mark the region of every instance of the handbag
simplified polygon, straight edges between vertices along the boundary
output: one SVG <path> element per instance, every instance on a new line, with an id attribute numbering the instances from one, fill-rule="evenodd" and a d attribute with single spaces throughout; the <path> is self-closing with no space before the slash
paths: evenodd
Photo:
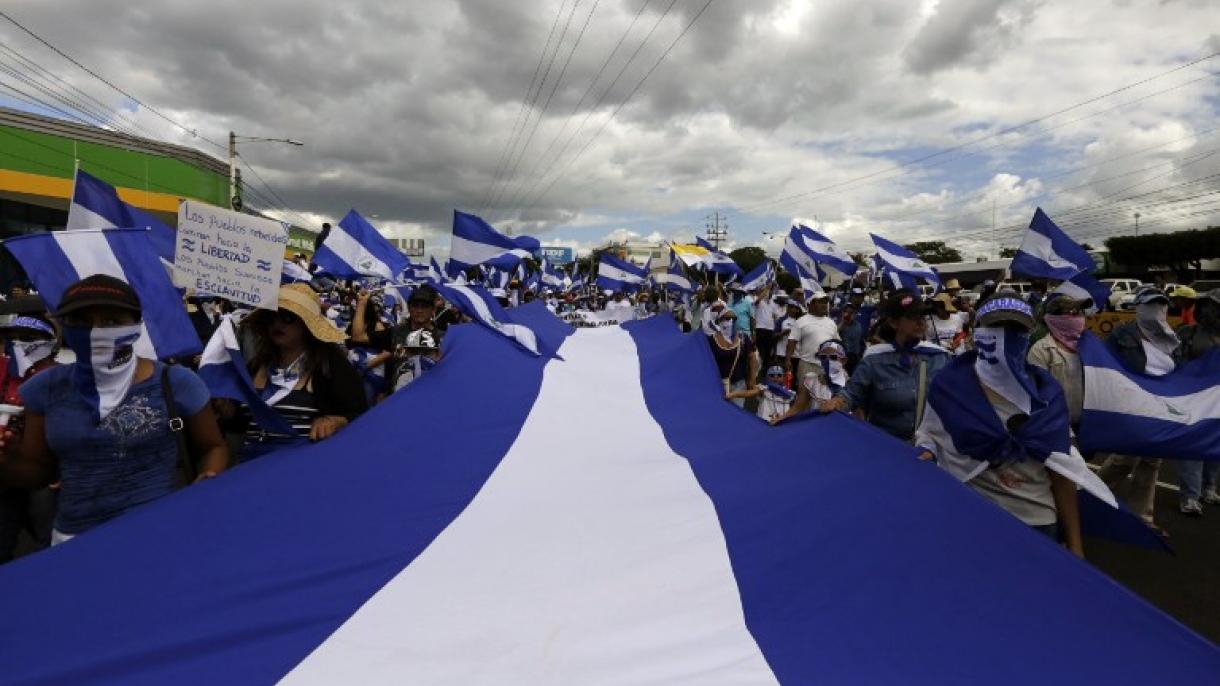
<path id="1" fill-rule="evenodd" d="M 191 454 L 185 430 L 185 423 L 178 411 L 174 399 L 173 389 L 169 377 L 169 366 L 163 366 L 161 376 L 161 388 L 166 407 L 168 418 L 168 428 L 175 438 L 178 458 L 177 463 L 177 471 L 184 485 L 193 483 L 198 474 L 195 462 Z"/>

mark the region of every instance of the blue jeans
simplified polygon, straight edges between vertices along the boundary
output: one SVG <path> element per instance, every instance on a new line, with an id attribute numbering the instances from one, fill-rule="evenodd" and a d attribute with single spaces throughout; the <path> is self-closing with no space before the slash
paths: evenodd
<path id="1" fill-rule="evenodd" d="M 1217 488 L 1217 477 L 1220 472 L 1220 462 L 1214 461 L 1209 462 L 1197 461 L 1179 461 L 1177 466 L 1178 470 L 1181 501 L 1198 500 L 1201 496 L 1204 490 Z"/>

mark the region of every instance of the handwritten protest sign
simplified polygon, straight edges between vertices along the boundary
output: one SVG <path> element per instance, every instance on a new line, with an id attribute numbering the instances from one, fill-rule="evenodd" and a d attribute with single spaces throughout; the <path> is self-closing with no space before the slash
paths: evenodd
<path id="1" fill-rule="evenodd" d="M 289 238 L 289 224 L 187 200 L 180 201 L 175 254 L 174 281 L 177 286 L 192 288 L 199 294 L 222 297 L 242 306 L 276 310 L 285 247 Z"/>

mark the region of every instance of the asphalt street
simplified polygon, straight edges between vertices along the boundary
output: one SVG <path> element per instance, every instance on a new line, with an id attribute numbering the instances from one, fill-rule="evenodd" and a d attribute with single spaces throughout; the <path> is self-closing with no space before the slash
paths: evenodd
<path id="1" fill-rule="evenodd" d="M 1156 504 L 1156 523 L 1169 534 L 1167 542 L 1173 550 L 1173 554 L 1148 550 L 1091 538 L 1085 540 L 1085 551 L 1088 561 L 1126 587 L 1216 644 L 1220 644 L 1220 506 L 1205 506 L 1202 518 L 1179 514 L 1176 471 L 1174 461 L 1163 461 L 1160 473 Z"/>

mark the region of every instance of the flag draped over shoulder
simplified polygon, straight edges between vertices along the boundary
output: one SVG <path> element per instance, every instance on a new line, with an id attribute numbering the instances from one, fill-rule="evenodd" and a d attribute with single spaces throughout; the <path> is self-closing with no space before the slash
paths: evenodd
<path id="1" fill-rule="evenodd" d="M 21 264 L 52 311 L 57 307 L 63 292 L 72 283 L 93 274 L 105 274 L 129 282 L 141 301 L 143 334 L 135 346 L 136 353 L 144 357 L 157 359 L 188 358 L 200 352 L 201 346 L 178 291 L 173 285 L 144 229 L 120 228 L 116 229 L 58 231 L 22 236 L 5 240 L 4 245 Z"/>
<path id="2" fill-rule="evenodd" d="M 0 567 L 6 621 L 0 624 L 5 680 L 10 683 L 235 684 L 696 684 L 1208 683 L 1220 667 L 1217 648 L 913 455 L 914 449 L 844 414 L 811 416 L 772 428 L 726 402 L 704 337 L 680 334 L 667 317 L 572 332 L 536 302 L 517 313 L 539 338 L 558 336 L 561 357 L 536 357 L 482 325 L 454 325 L 445 336 L 445 358 L 426 374 L 325 441 L 285 449 L 129 513 L 52 550 Z M 1013 641 L 980 640 L 980 626 L 993 636 L 1028 637 L 1053 648 L 1044 659 L 1012 660 Z M 591 407 L 602 430 L 589 437 Z M 765 459 L 741 460 L 746 448 Z"/>
<path id="3" fill-rule="evenodd" d="M 256 423 L 263 429 L 272 433 L 287 436 L 294 435 L 295 431 L 287 421 L 266 403 L 254 387 L 238 343 L 232 315 L 225 315 L 203 351 L 198 372 L 199 377 L 204 381 L 213 397 L 229 399 L 243 403 L 249 410 Z"/>
<path id="4" fill-rule="evenodd" d="M 1183 365 L 1169 374 L 1157 377 L 1127 371 L 1101 340 L 1086 332 L 1079 341 L 1079 353 L 1084 369 L 1085 396 L 1078 437 L 1082 450 L 1115 452 L 1173 459 L 1220 460 L 1220 349 L 1214 349 L 1203 357 Z"/>
<path id="5" fill-rule="evenodd" d="M 389 281 L 396 281 L 410 265 L 409 259 L 399 251 L 374 227 L 353 208 L 332 230 L 315 253 L 313 261 L 331 275 L 340 278 L 354 278 L 373 275 Z"/>

